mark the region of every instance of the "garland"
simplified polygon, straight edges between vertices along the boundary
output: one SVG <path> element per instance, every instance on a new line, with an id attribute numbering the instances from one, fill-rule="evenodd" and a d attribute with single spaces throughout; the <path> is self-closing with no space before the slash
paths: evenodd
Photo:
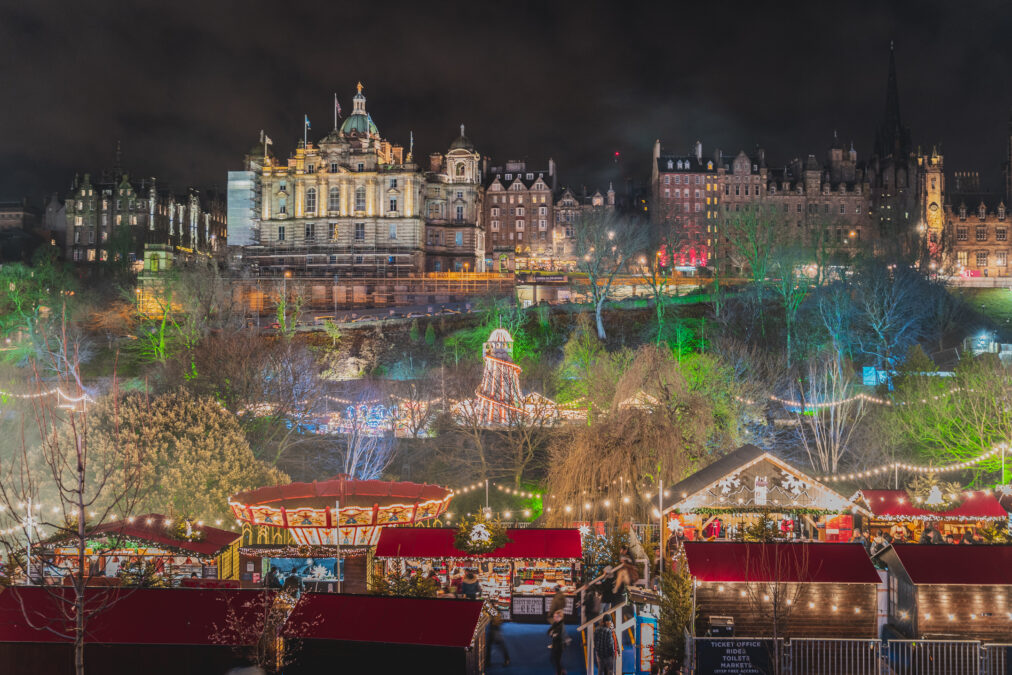
<path id="1" fill-rule="evenodd" d="M 488 519 L 481 515 L 470 518 L 465 518 L 458 526 L 454 534 L 454 547 L 458 550 L 473 555 L 480 555 L 490 553 L 500 548 L 511 541 L 507 535 L 505 526 L 498 520 Z"/>
<path id="2" fill-rule="evenodd" d="M 941 482 L 935 474 L 928 474 L 914 478 L 906 489 L 911 504 L 919 508 L 935 512 L 945 512 L 956 508 L 963 502 L 963 495 L 961 486 L 954 482 Z"/>
<path id="3" fill-rule="evenodd" d="M 754 507 L 747 509 L 735 506 L 733 507 L 697 507 L 690 510 L 685 513 L 707 516 L 722 515 L 734 515 L 739 516 L 761 514 L 769 514 L 778 513 L 817 516 L 846 514 L 847 510 L 806 507 Z"/>

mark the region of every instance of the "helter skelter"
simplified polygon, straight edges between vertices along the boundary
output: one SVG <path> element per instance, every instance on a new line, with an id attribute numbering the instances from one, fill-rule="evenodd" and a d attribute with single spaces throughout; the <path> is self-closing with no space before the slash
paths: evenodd
<path id="1" fill-rule="evenodd" d="M 506 329 L 496 328 L 490 335 L 484 346 L 484 369 L 482 379 L 475 396 L 475 412 L 481 423 L 490 425 L 508 424 L 513 416 L 526 414 L 524 406 L 525 401 L 521 393 L 519 379 L 521 367 L 512 361 L 513 338 Z"/>

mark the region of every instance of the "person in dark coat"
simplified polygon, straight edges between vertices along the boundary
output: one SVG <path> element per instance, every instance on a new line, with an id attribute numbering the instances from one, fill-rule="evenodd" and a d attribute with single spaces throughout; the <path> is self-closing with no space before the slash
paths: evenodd
<path id="1" fill-rule="evenodd" d="M 467 598 L 473 600 L 477 598 L 481 591 L 480 585 L 477 577 L 474 572 L 469 570 L 465 575 L 460 589 L 462 594 Z"/>
<path id="2" fill-rule="evenodd" d="M 600 675 L 615 675 L 616 658 L 618 653 L 618 645 L 611 615 L 609 614 L 602 619 L 601 623 L 594 631 L 594 651 Z"/>
<path id="3" fill-rule="evenodd" d="M 492 652 L 492 647 L 498 645 L 503 653 L 505 666 L 510 666 L 510 658 L 508 650 L 502 630 L 503 619 L 497 612 L 492 618 L 489 624 L 489 632 L 486 647 L 486 663 L 491 666 Z"/>
<path id="4" fill-rule="evenodd" d="M 558 610 L 552 616 L 552 623 L 546 634 L 552 639 L 549 645 L 551 662 L 555 670 L 556 675 L 565 675 L 565 671 L 562 666 L 563 657 L 567 640 L 566 631 L 564 621 L 564 611 Z"/>

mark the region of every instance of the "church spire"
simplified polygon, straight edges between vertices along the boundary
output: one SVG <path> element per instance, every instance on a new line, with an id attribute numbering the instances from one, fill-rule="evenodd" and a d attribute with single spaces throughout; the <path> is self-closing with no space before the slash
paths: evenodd
<path id="1" fill-rule="evenodd" d="M 910 142 L 909 131 L 903 127 L 900 113 L 894 43 L 890 41 L 886 97 L 883 121 L 878 131 L 876 139 L 876 153 L 881 157 L 892 155 L 897 157 L 909 154 L 910 150 Z"/>

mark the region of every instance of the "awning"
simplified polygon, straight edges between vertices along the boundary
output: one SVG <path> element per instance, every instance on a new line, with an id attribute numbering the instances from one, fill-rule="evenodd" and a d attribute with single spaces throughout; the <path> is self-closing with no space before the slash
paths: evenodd
<path id="1" fill-rule="evenodd" d="M 207 557 L 213 557 L 227 548 L 240 537 L 239 533 L 203 525 L 198 526 L 196 522 L 192 522 L 192 529 L 203 533 L 203 537 L 198 541 L 188 541 L 174 536 L 172 526 L 165 523 L 166 517 L 160 514 L 147 514 L 127 519 L 105 523 L 88 531 L 88 539 L 94 539 L 105 536 L 114 538 L 118 536 L 151 543 L 155 547 L 181 550 Z M 43 542 L 44 545 L 66 545 L 68 539 L 64 537 Z M 177 518 L 173 523 L 179 523 Z M 73 537 L 70 542 L 76 541 Z"/>
<path id="2" fill-rule="evenodd" d="M 947 511 L 935 511 L 919 508 L 912 504 L 906 490 L 884 490 L 868 489 L 859 491 L 854 499 L 860 499 L 872 513 L 874 518 L 886 520 L 915 519 L 958 519 L 963 520 L 1004 519 L 1009 516 L 993 493 L 982 491 L 969 491 L 968 495 L 958 507 Z"/>
<path id="3" fill-rule="evenodd" d="M 700 582 L 790 582 L 813 583 L 879 583 L 880 579 L 863 546 L 856 543 L 833 543 L 685 542 L 684 547 L 690 573 Z"/>
<path id="4" fill-rule="evenodd" d="M 511 541 L 495 551 L 477 556 L 454 548 L 454 528 L 385 528 L 381 534 L 375 552 L 375 557 L 428 558 L 478 558 L 501 559 L 582 559 L 582 544 L 579 531 L 575 529 L 507 529 L 507 536 Z"/>
<path id="5" fill-rule="evenodd" d="M 892 547 L 911 580 L 915 584 L 1007 585 L 1012 585 L 1012 545 L 939 545 L 897 544 Z"/>

